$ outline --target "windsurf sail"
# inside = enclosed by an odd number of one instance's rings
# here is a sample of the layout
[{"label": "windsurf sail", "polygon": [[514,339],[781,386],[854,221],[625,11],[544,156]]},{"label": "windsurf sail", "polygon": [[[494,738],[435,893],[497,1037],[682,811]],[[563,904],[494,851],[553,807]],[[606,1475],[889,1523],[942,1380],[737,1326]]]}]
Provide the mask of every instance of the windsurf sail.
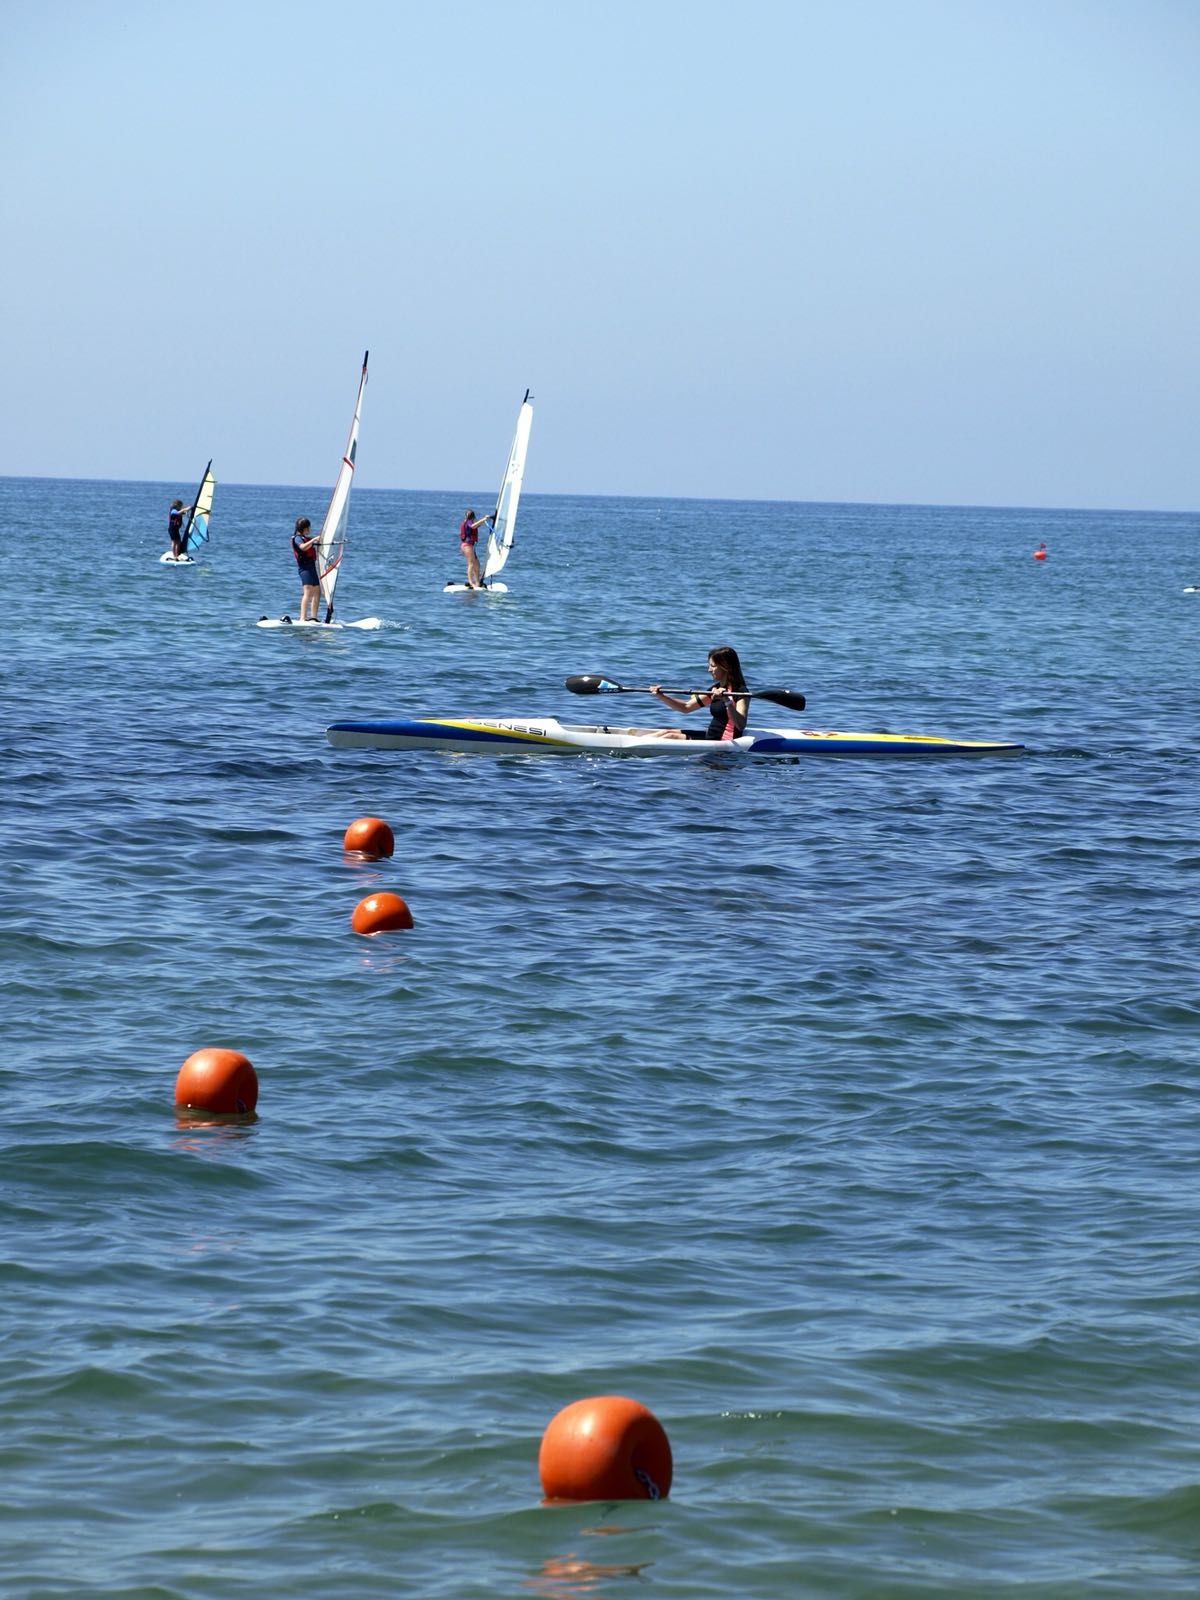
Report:
[{"label": "windsurf sail", "polygon": [[332,622],[334,594],[344,554],[350,490],[354,471],[363,395],[367,378],[367,364],[369,352],[365,352],[353,418],[346,447],[318,539],[317,556],[318,574],[321,591],[326,606],[324,622]]},{"label": "windsurf sail", "polygon": [[483,570],[483,582],[498,574],[506,563],[513,543],[518,505],[521,491],[532,420],[533,409],[528,389],[519,411],[513,440],[496,505],[493,524],[489,533],[486,558]]},{"label": "windsurf sail", "polygon": [[212,505],[215,483],[211,470],[212,462],[210,458],[193,503],[186,526],[180,541],[180,555],[189,554],[207,542],[209,535],[209,519]]}]

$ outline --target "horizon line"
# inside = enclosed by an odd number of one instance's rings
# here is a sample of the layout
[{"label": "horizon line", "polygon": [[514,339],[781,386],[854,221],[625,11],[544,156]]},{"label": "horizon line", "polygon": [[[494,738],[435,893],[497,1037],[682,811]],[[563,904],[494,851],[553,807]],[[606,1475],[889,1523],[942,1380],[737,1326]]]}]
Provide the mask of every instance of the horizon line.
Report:
[{"label": "horizon line", "polygon": [[[1198,515],[1194,509],[1183,507],[1152,507],[1057,504],[1015,504],[999,502],[799,499],[772,496],[605,493],[573,491],[523,491],[522,499],[617,500],[740,504],[931,509],[1036,512],[1067,512],[1178,516]],[[0,481],[11,481],[122,484],[175,487],[182,479],[131,479],[100,476],[76,476],[0,473]],[[356,486],[356,494],[410,494],[470,497],[470,492],[452,488],[437,489],[385,486]],[[215,482],[228,488],[279,489],[320,492],[329,485],[243,482],[216,478]]]}]

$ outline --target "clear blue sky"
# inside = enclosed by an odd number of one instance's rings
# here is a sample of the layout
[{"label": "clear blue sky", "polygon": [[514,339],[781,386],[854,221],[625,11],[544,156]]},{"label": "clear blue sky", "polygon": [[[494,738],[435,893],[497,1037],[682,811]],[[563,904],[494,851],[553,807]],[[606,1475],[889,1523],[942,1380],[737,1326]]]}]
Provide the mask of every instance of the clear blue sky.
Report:
[{"label": "clear blue sky", "polygon": [[1195,0],[785,0],[346,0],[0,0],[0,107],[5,313],[0,322],[0,473],[194,481],[208,456],[225,482],[331,482],[365,347],[372,349],[357,482],[374,487],[474,488],[496,481],[525,386],[538,403],[526,485],[530,492],[1166,508],[1200,508],[1200,7]]}]

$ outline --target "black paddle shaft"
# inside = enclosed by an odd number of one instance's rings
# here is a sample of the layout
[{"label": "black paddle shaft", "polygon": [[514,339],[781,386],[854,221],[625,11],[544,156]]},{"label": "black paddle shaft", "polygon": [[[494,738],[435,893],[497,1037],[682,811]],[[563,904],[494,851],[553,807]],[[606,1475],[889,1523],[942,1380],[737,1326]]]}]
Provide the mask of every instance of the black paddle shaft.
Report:
[{"label": "black paddle shaft", "polygon": [[[625,686],[605,676],[588,674],[571,676],[565,679],[565,687],[572,693],[584,695],[615,693],[650,693],[649,686]],[[731,691],[739,697],[758,698],[795,710],[805,710],[806,698],[802,693],[782,688],[767,688],[756,690]],[[671,688],[663,692],[681,695],[690,695],[710,692],[710,690],[682,689]]]}]

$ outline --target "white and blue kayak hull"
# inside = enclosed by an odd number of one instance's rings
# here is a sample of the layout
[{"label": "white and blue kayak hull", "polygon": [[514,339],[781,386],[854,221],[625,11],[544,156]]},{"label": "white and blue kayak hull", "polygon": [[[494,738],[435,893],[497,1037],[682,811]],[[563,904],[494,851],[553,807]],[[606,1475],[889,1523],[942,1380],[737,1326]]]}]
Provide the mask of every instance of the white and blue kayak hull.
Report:
[{"label": "white and blue kayak hull", "polygon": [[682,758],[715,755],[741,755],[787,759],[811,755],[893,757],[1014,754],[1024,750],[1022,744],[956,739],[922,735],[749,727],[738,739],[723,741],[669,737],[666,729],[567,724],[553,718],[484,718],[411,718],[335,722],[326,729],[327,741],[336,748],[396,750],[440,750],[455,754],[507,755],[520,754],[667,756]]}]

